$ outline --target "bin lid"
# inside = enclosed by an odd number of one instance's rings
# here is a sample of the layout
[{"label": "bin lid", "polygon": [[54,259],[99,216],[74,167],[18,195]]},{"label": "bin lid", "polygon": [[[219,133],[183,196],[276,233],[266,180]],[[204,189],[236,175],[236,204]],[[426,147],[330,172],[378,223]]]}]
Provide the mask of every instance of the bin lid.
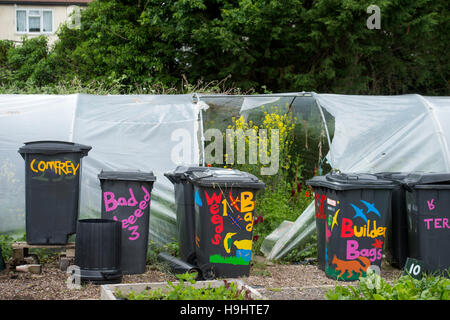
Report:
[{"label": "bin lid", "polygon": [[412,188],[430,189],[437,188],[435,189],[441,188],[450,189],[450,173],[445,173],[423,172],[412,172],[403,179],[402,183],[410,192]]},{"label": "bin lid", "polygon": [[187,174],[188,179],[196,185],[204,187],[213,187],[217,186],[222,187],[237,187],[257,189],[261,189],[265,188],[265,184],[261,181],[255,176],[249,173],[234,169],[227,169],[217,168],[213,169],[209,168],[207,170],[201,171],[193,171]]},{"label": "bin lid", "polygon": [[379,176],[382,178],[387,180],[402,181],[409,175],[412,173],[410,172],[382,172],[378,173],[375,173],[375,175]]},{"label": "bin lid", "polygon": [[112,180],[135,181],[149,181],[151,182],[156,181],[156,176],[154,175],[152,171],[148,172],[144,172],[139,170],[133,170],[111,171],[103,171],[103,169],[97,177],[101,180]]},{"label": "bin lid", "polygon": [[318,176],[314,177],[305,183],[314,187],[326,187],[332,189],[341,191],[344,190],[367,189],[392,189],[399,185],[395,181],[389,180],[373,174],[365,173],[330,173],[324,176]]},{"label": "bin lid", "polygon": [[164,173],[164,177],[165,175],[173,184],[178,183],[180,183],[183,179],[183,181],[188,180],[187,175],[192,172],[196,171],[215,170],[223,170],[223,168],[210,167],[198,166],[185,166],[181,165],[176,167],[173,171],[171,171]]},{"label": "bin lid", "polygon": [[49,155],[61,153],[72,153],[70,152],[78,153],[82,153],[85,157],[92,148],[91,146],[84,145],[71,142],[59,141],[50,141],[45,140],[41,141],[24,142],[25,145],[21,147],[18,151],[22,156],[22,158],[24,154],[44,154]]}]

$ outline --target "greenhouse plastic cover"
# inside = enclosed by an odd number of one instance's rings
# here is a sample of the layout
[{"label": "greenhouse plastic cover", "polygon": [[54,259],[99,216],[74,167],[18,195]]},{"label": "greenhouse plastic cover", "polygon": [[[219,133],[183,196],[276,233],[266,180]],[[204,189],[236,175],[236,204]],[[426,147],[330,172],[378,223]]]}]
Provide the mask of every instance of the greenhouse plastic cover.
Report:
[{"label": "greenhouse plastic cover", "polygon": [[80,218],[100,218],[101,202],[101,193],[98,175],[101,170],[130,170],[153,171],[157,178],[152,194],[150,225],[150,240],[162,244],[176,240],[175,224],[176,220],[173,189],[172,183],[162,175],[182,163],[198,163],[198,146],[197,142],[198,120],[198,109],[193,102],[191,95],[139,95],[101,96],[76,94],[74,95],[0,95],[0,205],[0,233],[11,231],[24,230],[25,220],[25,190],[24,186],[25,170],[24,161],[17,151],[25,142],[43,140],[69,141],[92,146],[92,150],[82,161],[81,193],[80,198]]},{"label": "greenhouse plastic cover", "polygon": [[[367,96],[324,94],[312,94],[320,107],[325,109],[334,117],[335,123],[334,135],[327,158],[333,169],[343,172],[404,172],[415,171],[438,172],[450,172],[450,97],[426,97],[418,95],[383,96]],[[274,244],[262,248],[268,259],[280,259],[294,248],[301,246],[315,232],[314,203],[311,203],[290,228],[281,235]]]},{"label": "greenhouse plastic cover", "polygon": [[[26,141],[53,140],[71,141],[92,146],[88,156],[82,159],[81,217],[100,217],[101,200],[98,173],[102,170],[131,170],[153,171],[157,178],[152,194],[150,226],[150,238],[157,243],[166,243],[176,239],[174,194],[173,186],[163,174],[174,169],[178,164],[199,164],[202,149],[197,139],[201,135],[202,123],[198,122],[199,108],[193,101],[192,95],[121,95],[101,96],[77,94],[73,95],[0,95],[0,223],[0,233],[16,230],[23,230],[25,221],[24,212],[24,162],[17,151]],[[201,101],[209,106],[202,106],[204,123],[210,118],[218,128],[226,128],[232,115],[246,115],[262,105],[292,105],[301,101],[314,101],[297,105],[297,108],[315,108],[325,124],[334,124],[333,132],[328,128],[329,137],[332,141],[327,159],[333,168],[345,172],[420,171],[450,172],[450,97],[427,97],[416,95],[386,96],[360,96],[325,94],[286,93],[277,95],[207,97],[199,95]],[[315,231],[314,207],[312,203],[293,224],[286,224],[282,232],[275,233],[269,238],[271,246],[261,246],[268,259],[279,259],[293,249],[302,245]]]}]

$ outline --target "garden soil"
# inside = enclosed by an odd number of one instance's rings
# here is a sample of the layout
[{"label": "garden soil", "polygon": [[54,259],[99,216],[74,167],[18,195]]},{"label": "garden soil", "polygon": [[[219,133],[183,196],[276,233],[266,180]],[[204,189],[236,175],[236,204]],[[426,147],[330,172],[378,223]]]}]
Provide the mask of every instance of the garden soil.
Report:
[{"label": "garden soil", "polygon": [[[258,257],[252,267],[249,277],[240,278],[246,283],[256,289],[263,295],[269,299],[276,300],[325,300],[324,293],[333,288],[337,282],[326,277],[324,272],[320,270],[313,264],[276,264],[265,261],[262,257]],[[43,265],[41,274],[10,272],[3,271],[0,275],[0,300],[93,300],[100,299],[100,286],[91,284],[83,285],[80,290],[68,289],[66,283],[68,275],[59,269],[57,261],[52,261]],[[171,274],[164,271],[160,265],[148,266],[145,274],[133,275],[124,275],[121,283],[134,283],[172,281],[177,279]],[[382,276],[390,282],[401,274],[400,270],[382,265]]]}]

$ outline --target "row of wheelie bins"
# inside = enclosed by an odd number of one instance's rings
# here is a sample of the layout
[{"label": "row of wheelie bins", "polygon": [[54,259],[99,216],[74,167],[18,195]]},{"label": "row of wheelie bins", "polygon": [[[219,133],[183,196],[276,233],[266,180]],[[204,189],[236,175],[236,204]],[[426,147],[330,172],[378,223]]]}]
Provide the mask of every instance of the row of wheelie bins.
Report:
[{"label": "row of wheelie bins", "polygon": [[[62,245],[67,243],[69,236],[76,233],[76,244],[75,265],[79,267],[77,275],[83,283],[87,281],[99,284],[121,282],[122,274],[136,274],[145,272],[148,244],[151,194],[156,177],[152,172],[130,171],[101,171],[98,176],[102,190],[101,219],[78,219],[81,169],[82,158],[87,156],[92,147],[70,142],[52,141],[28,142],[18,150],[25,161],[26,236],[28,244],[45,245]],[[264,184],[253,175],[236,170],[202,167],[179,167],[165,175],[174,184],[180,252],[182,260],[199,267],[204,278],[229,277],[248,275],[251,261],[253,218],[256,192],[264,188]]]},{"label": "row of wheelie bins", "polygon": [[416,172],[402,173],[386,172],[374,174],[362,173],[332,173],[322,176],[317,176],[306,182],[314,189],[318,259],[318,266],[331,278],[346,281],[352,281],[366,275],[368,269],[380,269],[383,257],[392,265],[402,269],[409,257],[423,262],[425,273],[442,273],[450,268],[450,214],[448,210],[450,203],[450,174]]},{"label": "row of wheelie bins", "polygon": [[18,150],[25,161],[25,197],[26,219],[26,239],[28,244],[37,245],[65,245],[70,235],[76,234],[75,264],[79,269],[74,271],[82,282],[105,283],[116,283],[121,282],[123,274],[136,274],[145,272],[148,239],[151,193],[156,178],[152,172],[130,171],[101,171],[98,176],[102,191],[101,218],[78,220],[82,159],[88,155],[92,147],[76,143],[60,141],[36,141],[26,143]]}]

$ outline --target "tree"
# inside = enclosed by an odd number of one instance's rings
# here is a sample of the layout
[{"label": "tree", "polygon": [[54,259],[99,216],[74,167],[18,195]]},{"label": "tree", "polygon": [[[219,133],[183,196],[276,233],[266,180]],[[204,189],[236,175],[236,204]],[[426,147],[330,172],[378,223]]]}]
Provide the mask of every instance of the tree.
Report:
[{"label": "tree", "polygon": [[[85,83],[94,80],[110,83],[120,82],[129,90],[145,86],[179,87],[183,75],[191,82],[220,80],[230,76],[234,85],[245,91],[253,87],[256,91],[270,90],[279,92],[296,91],[309,91],[351,94],[400,94],[404,93],[449,94],[449,89],[448,6],[446,1],[418,0],[413,2],[400,0],[377,0],[381,15],[381,29],[367,29],[369,0],[179,0],[95,0],[82,12],[80,29],[74,29],[65,24],[58,32],[59,40],[39,64],[33,77],[35,83],[56,83],[76,77]],[[21,76],[31,76],[32,72]]]}]

